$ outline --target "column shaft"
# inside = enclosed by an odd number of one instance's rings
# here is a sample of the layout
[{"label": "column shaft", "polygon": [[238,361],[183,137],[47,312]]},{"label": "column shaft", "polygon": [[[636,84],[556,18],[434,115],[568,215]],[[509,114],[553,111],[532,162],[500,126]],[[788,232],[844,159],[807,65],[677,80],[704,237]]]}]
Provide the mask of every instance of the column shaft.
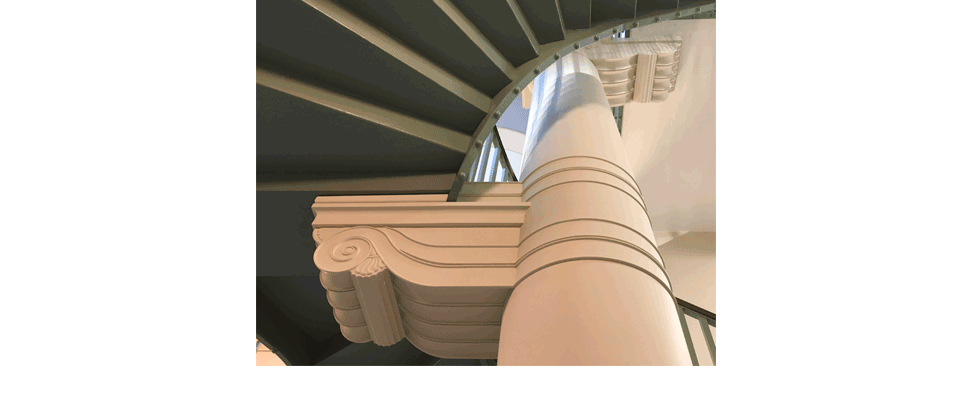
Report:
[{"label": "column shaft", "polygon": [[531,203],[521,230],[517,271],[517,283],[504,312],[499,345],[498,365],[691,365],[670,284],[658,254],[642,194],[632,176],[621,139],[595,66],[586,58],[576,53],[563,57],[535,80],[524,152],[522,199]]}]

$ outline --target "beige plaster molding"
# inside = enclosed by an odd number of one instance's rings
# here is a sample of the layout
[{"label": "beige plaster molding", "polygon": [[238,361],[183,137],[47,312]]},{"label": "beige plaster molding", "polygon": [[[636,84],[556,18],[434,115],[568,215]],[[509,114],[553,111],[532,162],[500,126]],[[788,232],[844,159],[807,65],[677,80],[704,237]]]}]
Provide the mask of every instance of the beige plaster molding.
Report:
[{"label": "beige plaster molding", "polygon": [[[498,365],[666,365],[691,363],[678,316],[677,301],[654,239],[645,199],[632,175],[624,144],[608,107],[632,100],[636,87],[662,83],[655,68],[674,60],[674,51],[666,44],[644,47],[609,44],[566,55],[534,81],[524,152],[522,200],[531,202],[520,230],[516,282],[504,310]],[[586,51],[601,53],[587,58]]]},{"label": "beige plaster molding", "polygon": [[[614,107],[633,102],[642,103],[664,101],[675,87],[679,67],[682,41],[680,36],[664,36],[644,39],[618,39],[612,38],[588,45],[578,51],[590,60],[596,68],[610,106]],[[529,110],[534,91],[532,81],[524,90],[521,100],[524,108]]]},{"label": "beige plaster molding", "polygon": [[467,183],[456,202],[446,202],[444,195],[318,197],[315,203],[314,238],[318,245],[314,255],[315,263],[321,271],[320,278],[343,334],[351,341],[361,343],[371,341],[386,347],[406,338],[418,348],[434,356],[450,358],[496,358],[503,309],[515,282],[519,229],[529,203],[520,202],[522,187],[520,183],[490,184]]},{"label": "beige plaster molding", "polygon": [[578,52],[584,55],[596,66],[610,106],[615,107],[631,102],[644,103],[654,101],[664,101],[675,86],[680,59],[681,39],[678,35],[643,39],[609,39],[589,45]]},{"label": "beige plaster molding", "polygon": [[662,260],[648,226],[640,227],[637,218],[612,220],[578,214],[548,221],[541,217],[525,227],[524,218],[531,204],[522,200],[547,192],[581,184],[605,187],[604,197],[623,194],[644,218],[644,204],[636,182],[625,169],[599,158],[579,156],[549,162],[524,178],[525,183],[466,183],[456,202],[446,202],[445,195],[419,195],[318,197],[314,205],[314,238],[318,246],[314,258],[335,317],[348,340],[360,343],[372,341],[385,347],[406,338],[414,345],[434,357],[495,359],[498,353],[500,325],[510,294],[517,285],[533,273],[548,266],[579,260],[606,260],[629,266],[654,279],[671,294],[671,284]]}]

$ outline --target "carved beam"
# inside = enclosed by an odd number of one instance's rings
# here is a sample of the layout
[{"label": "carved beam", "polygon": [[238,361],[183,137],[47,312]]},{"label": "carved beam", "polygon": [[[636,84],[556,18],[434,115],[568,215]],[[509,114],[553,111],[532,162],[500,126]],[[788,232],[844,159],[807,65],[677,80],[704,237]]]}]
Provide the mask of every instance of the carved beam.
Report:
[{"label": "carved beam", "polygon": [[418,348],[436,357],[496,359],[500,325],[504,306],[515,283],[519,230],[530,203],[521,202],[522,185],[518,183],[467,183],[460,193],[458,202],[446,202],[444,195],[414,195],[318,197],[315,202],[314,239],[319,244],[313,259],[321,272],[320,278],[343,334],[350,341],[360,343],[372,341],[381,346],[389,346],[405,337]]},{"label": "carved beam", "polygon": [[620,106],[630,102],[642,103],[665,100],[675,85],[678,72],[682,39],[678,35],[645,39],[610,39],[590,45],[579,51],[594,64],[597,69],[610,106]]},{"label": "carved beam", "polygon": [[[590,60],[596,68],[610,106],[615,107],[634,102],[641,103],[664,101],[675,86],[679,68],[682,39],[678,36],[663,36],[637,40],[609,38],[589,45],[577,51]],[[533,82],[523,92],[522,102],[524,108],[529,109],[533,91]]]}]

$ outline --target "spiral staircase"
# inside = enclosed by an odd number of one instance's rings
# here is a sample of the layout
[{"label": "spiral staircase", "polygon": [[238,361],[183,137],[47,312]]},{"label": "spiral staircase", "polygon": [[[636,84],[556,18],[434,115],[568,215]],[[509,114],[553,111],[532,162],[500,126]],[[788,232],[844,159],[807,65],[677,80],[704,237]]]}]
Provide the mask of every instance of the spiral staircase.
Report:
[{"label": "spiral staircase", "polygon": [[[315,244],[311,236],[312,204],[317,195],[394,194],[445,194],[454,201],[485,147],[490,147],[496,123],[504,111],[539,73],[565,54],[632,28],[675,19],[715,18],[715,1],[631,0],[257,0],[257,338],[289,365],[490,365],[496,361],[444,360],[423,353],[404,340],[390,347],[347,342],[333,318],[312,260]],[[713,326],[715,315],[702,311],[697,318],[707,317]]]}]

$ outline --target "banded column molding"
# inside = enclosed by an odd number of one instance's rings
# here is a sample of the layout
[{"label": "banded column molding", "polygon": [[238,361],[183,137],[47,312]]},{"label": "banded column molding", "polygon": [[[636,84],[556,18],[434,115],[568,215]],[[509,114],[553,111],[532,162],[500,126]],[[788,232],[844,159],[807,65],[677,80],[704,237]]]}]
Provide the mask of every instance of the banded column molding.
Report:
[{"label": "banded column molding", "polygon": [[457,202],[446,202],[448,195],[421,195],[318,197],[314,204],[314,238],[318,245],[314,258],[334,316],[349,341],[387,346],[406,338],[420,350],[436,357],[498,359],[498,365],[691,365],[672,287],[657,247],[641,190],[632,175],[597,66],[579,52],[560,59],[536,78],[525,143],[522,183],[464,183]]},{"label": "banded column molding", "polygon": [[612,115],[597,66],[581,53],[571,53],[540,74],[534,82],[522,168],[523,202],[530,202],[520,232],[515,285],[504,310],[498,356],[498,365],[692,365],[678,314],[677,303],[654,238],[644,198],[631,172],[621,138]]}]

